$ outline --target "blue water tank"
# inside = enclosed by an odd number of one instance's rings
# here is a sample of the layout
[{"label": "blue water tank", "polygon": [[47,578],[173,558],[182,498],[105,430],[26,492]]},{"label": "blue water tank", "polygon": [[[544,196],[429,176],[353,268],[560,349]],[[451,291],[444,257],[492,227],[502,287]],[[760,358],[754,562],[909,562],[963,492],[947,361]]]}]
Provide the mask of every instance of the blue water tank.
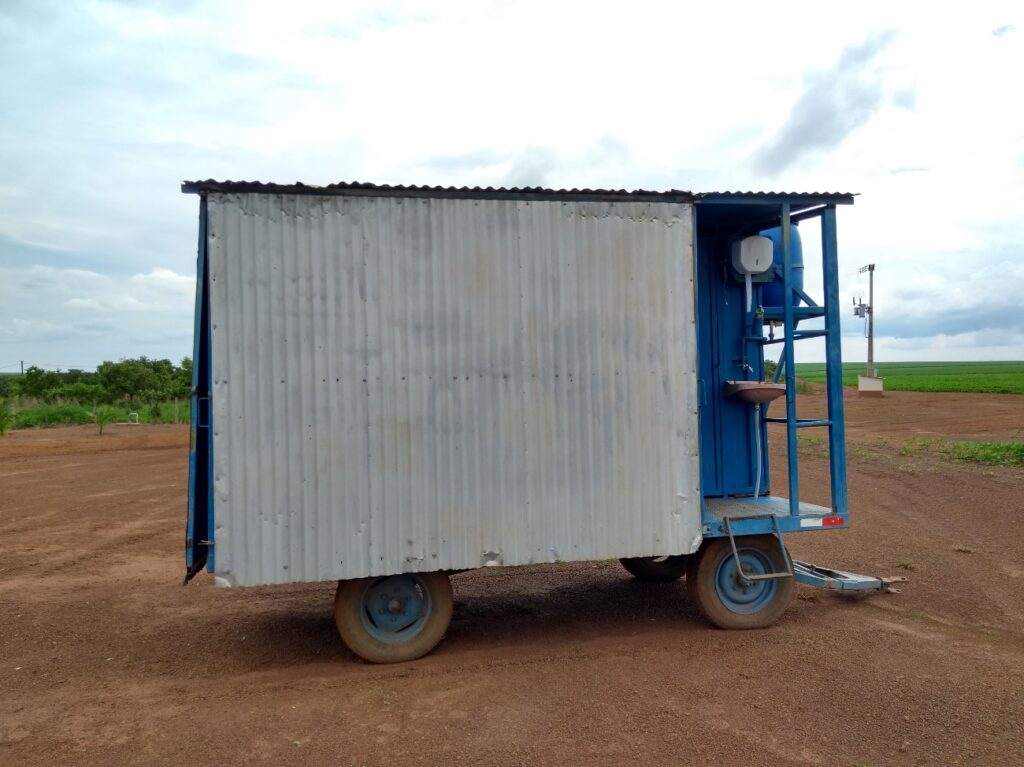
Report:
[{"label": "blue water tank", "polygon": [[[760,235],[771,239],[773,244],[773,262],[778,268],[780,273],[774,280],[763,285],[761,297],[761,305],[767,307],[782,307],[784,299],[783,282],[781,271],[783,267],[782,244],[782,227],[776,227],[759,232]],[[790,248],[792,271],[792,279],[794,286],[802,290],[804,273],[802,245],[798,227],[794,224],[790,224]],[[799,305],[800,301],[796,299],[794,306]]]}]

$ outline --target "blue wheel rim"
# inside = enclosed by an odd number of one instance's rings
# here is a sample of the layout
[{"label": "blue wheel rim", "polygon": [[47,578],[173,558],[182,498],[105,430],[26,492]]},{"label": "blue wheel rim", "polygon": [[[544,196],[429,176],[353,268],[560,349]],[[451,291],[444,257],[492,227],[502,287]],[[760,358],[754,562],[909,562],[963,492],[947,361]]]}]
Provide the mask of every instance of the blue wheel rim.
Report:
[{"label": "blue wheel rim", "polygon": [[[715,585],[716,593],[724,606],[732,612],[743,615],[755,614],[769,605],[776,595],[777,585],[774,579],[758,581],[745,581],[740,578],[735,556],[730,552],[718,566],[715,575]],[[743,571],[751,576],[772,573],[775,569],[771,559],[762,551],[750,548],[739,548],[738,551]]]},{"label": "blue wheel rim", "polygon": [[360,615],[363,627],[376,640],[391,644],[408,641],[421,633],[431,611],[429,591],[426,584],[420,576],[415,574],[402,574],[379,579],[371,583],[363,593],[360,605]]}]

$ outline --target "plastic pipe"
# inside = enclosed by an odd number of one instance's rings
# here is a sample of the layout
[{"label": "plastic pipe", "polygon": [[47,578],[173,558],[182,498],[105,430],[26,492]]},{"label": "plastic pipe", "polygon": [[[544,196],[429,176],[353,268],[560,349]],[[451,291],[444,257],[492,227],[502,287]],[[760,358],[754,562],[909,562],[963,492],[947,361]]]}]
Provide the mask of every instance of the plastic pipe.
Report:
[{"label": "plastic pipe", "polygon": [[754,493],[755,501],[759,496],[761,477],[761,466],[762,462],[761,455],[762,450],[761,447],[760,421],[761,404],[757,403],[754,408],[754,428],[756,463]]}]

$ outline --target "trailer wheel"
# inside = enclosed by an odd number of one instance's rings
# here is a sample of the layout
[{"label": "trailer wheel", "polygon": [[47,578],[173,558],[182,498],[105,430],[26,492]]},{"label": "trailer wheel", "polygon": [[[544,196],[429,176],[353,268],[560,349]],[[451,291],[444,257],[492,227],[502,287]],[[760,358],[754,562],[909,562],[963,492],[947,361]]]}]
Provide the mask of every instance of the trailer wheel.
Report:
[{"label": "trailer wheel", "polygon": [[334,616],[338,631],[346,645],[359,657],[373,663],[392,663],[413,660],[430,652],[442,639],[449,625],[453,609],[453,593],[448,575],[442,572],[404,574],[382,577],[340,581],[336,592]]},{"label": "trailer wheel", "polygon": [[670,555],[672,556],[624,558],[619,560],[625,570],[642,582],[661,583],[674,581],[680,579],[686,572],[688,555]]},{"label": "trailer wheel", "polygon": [[[743,582],[728,538],[707,539],[698,553],[690,557],[687,575],[687,588],[691,600],[705,618],[716,627],[724,629],[750,629],[766,627],[774,623],[788,607],[793,595],[793,577],[787,577],[749,582]],[[773,535],[742,536],[735,540],[743,572],[755,575],[786,571],[786,566],[778,539]]]}]

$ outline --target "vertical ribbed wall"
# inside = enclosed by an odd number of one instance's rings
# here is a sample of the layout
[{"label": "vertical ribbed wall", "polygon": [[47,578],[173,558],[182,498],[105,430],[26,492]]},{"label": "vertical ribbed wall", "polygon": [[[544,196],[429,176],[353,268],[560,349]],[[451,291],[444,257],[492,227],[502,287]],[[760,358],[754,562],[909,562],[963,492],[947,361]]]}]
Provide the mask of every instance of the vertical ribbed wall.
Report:
[{"label": "vertical ribbed wall", "polygon": [[213,376],[216,567],[225,580],[240,585],[349,578],[397,572],[690,552],[699,540],[699,478],[691,207],[675,203],[576,202],[214,193],[208,200]]}]

